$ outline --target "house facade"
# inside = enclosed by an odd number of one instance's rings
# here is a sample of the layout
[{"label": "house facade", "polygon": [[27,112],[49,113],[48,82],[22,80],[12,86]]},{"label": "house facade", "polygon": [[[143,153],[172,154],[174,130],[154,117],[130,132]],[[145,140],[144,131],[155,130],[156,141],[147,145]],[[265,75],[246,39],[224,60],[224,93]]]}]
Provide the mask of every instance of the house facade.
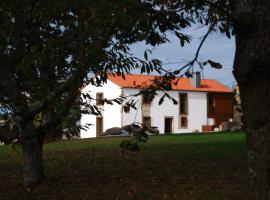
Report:
[{"label": "house facade", "polygon": [[[97,137],[108,128],[125,126],[136,122],[144,124],[148,126],[156,126],[161,133],[185,133],[197,131],[202,131],[204,126],[218,127],[222,122],[226,122],[232,119],[233,115],[232,95],[232,91],[216,80],[205,79],[201,79],[199,73],[195,73],[192,78],[177,78],[172,85],[172,90],[166,92],[179,103],[176,105],[166,97],[160,106],[159,101],[164,93],[162,91],[158,91],[154,99],[150,101],[143,95],[137,95],[141,89],[149,87],[157,76],[137,75],[125,75],[125,80],[121,76],[109,75],[107,83],[100,87],[89,85],[82,89],[82,93],[88,93],[96,99],[96,105],[100,108],[102,116],[98,116],[86,114],[81,115],[81,125],[88,124],[93,124],[88,130],[81,130],[81,138]],[[134,100],[137,109],[131,109],[128,113],[124,112],[123,107],[124,103],[121,105],[115,103],[112,105],[102,103],[102,98],[113,99],[121,95],[127,96],[127,101]]]}]

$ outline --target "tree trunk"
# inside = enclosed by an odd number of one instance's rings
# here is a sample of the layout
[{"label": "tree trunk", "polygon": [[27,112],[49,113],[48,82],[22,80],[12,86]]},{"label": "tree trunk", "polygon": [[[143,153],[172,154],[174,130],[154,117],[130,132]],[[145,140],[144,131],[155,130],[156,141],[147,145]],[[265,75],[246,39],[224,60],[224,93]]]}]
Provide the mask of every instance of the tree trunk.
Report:
[{"label": "tree trunk", "polygon": [[249,190],[248,199],[253,200],[270,200],[270,18],[268,1],[261,1],[257,3],[247,3],[247,1],[241,1],[250,5],[245,5],[238,10],[236,17],[238,17],[235,24],[236,36],[236,51],[234,65],[234,74],[237,80],[239,86],[241,99],[241,104],[243,112],[243,117],[244,129],[246,133],[248,156],[249,184]]},{"label": "tree trunk", "polygon": [[42,153],[43,141],[42,136],[37,134],[34,129],[33,124],[32,122],[28,122],[25,127],[22,144],[23,167],[23,182],[25,186],[30,187],[28,186],[33,186],[39,183],[43,180],[44,175],[43,174],[43,166]]}]

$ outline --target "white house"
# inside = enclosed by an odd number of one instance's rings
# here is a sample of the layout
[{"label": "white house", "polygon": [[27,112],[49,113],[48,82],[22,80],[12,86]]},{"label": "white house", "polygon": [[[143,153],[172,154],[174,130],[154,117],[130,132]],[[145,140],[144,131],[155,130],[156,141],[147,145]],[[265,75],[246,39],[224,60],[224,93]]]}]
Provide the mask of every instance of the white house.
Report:
[{"label": "white house", "polygon": [[[185,133],[194,131],[195,129],[201,131],[206,128],[217,126],[222,122],[227,121],[232,117],[232,91],[216,80],[205,79],[201,79],[199,73],[195,73],[191,79],[185,78],[177,78],[172,85],[172,90],[168,91],[169,95],[178,101],[177,105],[167,98],[165,98],[163,103],[159,105],[160,97],[164,94],[161,90],[156,97],[150,102],[141,96],[132,96],[138,93],[141,89],[153,84],[153,79],[157,78],[156,76],[140,75],[125,75],[125,80],[120,76],[109,74],[107,83],[100,87],[88,85],[82,89],[82,93],[90,93],[91,96],[96,97],[96,104],[102,109],[102,116],[89,115],[83,114],[81,117],[81,125],[88,124],[93,124],[88,130],[81,130],[81,138],[86,138],[95,137],[109,128],[116,127],[120,127],[137,122],[144,124],[158,127],[159,133]],[[112,99],[119,97],[121,94],[128,96],[128,100],[132,99],[136,101],[137,110],[132,109],[127,114],[123,110],[123,105],[113,104],[114,105],[101,104],[99,100],[103,98]]]}]

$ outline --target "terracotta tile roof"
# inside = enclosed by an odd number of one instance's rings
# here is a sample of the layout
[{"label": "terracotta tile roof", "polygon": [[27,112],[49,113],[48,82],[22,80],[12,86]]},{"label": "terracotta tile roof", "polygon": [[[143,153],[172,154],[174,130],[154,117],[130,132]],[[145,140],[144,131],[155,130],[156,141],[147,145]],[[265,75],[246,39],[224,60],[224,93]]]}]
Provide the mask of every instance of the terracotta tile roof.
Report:
[{"label": "terracotta tile roof", "polygon": [[[188,78],[178,78],[174,80],[173,81],[173,82],[177,82],[177,84],[172,84],[172,89],[174,90],[193,91],[214,92],[230,93],[232,91],[221,83],[219,81],[210,79],[201,79],[201,87],[199,88],[195,88],[191,86],[190,81]],[[124,79],[120,76],[109,74],[108,76],[108,80],[112,81],[114,83],[123,88],[146,88],[153,84],[153,80],[159,76],[143,75],[134,75],[136,74],[130,75],[125,75],[125,79]]]}]

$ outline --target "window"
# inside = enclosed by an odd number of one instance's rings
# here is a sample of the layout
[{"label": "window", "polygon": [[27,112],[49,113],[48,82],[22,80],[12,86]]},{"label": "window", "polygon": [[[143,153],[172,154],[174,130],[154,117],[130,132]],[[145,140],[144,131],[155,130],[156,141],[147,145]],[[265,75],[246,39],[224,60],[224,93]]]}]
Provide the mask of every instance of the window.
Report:
[{"label": "window", "polygon": [[97,137],[101,135],[102,132],[103,134],[103,117],[96,117],[96,135]]},{"label": "window", "polygon": [[181,116],[180,119],[180,127],[183,128],[187,128],[188,126],[188,120],[186,116]]},{"label": "window", "polygon": [[179,128],[187,128],[188,126],[188,121],[187,117],[188,113],[188,94],[186,93],[179,93],[179,114],[180,112],[179,117]]},{"label": "window", "polygon": [[152,100],[151,95],[147,94],[142,94],[142,104],[151,104]]},{"label": "window", "polygon": [[144,125],[142,126],[151,127],[151,117],[143,117],[142,123]]},{"label": "window", "polygon": [[96,93],[96,105],[103,105],[104,104],[103,97],[103,93]]},{"label": "window", "polygon": [[215,104],[214,95],[212,94],[208,94],[208,107],[207,105],[208,109],[208,113],[210,114],[214,114],[215,112]]},{"label": "window", "polygon": [[179,106],[180,114],[188,114],[188,102],[187,93],[180,93],[179,96],[179,102],[180,100]]}]

